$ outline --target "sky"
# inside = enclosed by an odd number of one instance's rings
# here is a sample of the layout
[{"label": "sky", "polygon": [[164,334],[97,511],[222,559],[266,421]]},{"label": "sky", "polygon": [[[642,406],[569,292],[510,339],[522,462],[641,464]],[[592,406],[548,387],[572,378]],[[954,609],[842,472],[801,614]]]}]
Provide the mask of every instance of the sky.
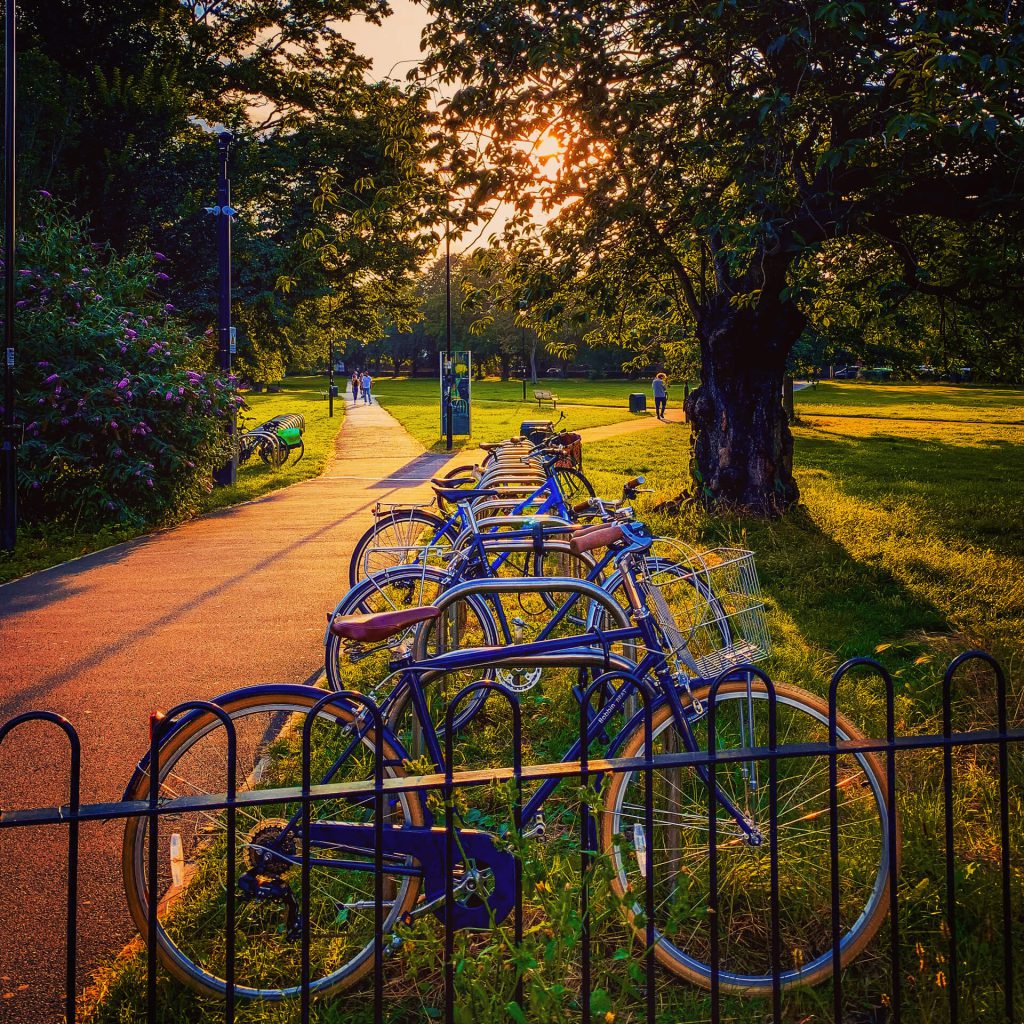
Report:
[{"label": "sky", "polygon": [[[378,26],[357,17],[345,23],[343,32],[355,45],[358,51],[373,61],[371,75],[374,79],[393,78],[404,82],[413,65],[421,59],[420,36],[429,19],[427,12],[411,0],[389,0],[393,13]],[[491,235],[500,232],[512,214],[511,208],[501,205],[485,228],[479,228],[463,239],[453,240],[452,247],[453,254],[468,251],[484,244]]]},{"label": "sky", "polygon": [[392,14],[379,27],[356,17],[344,25],[344,34],[351,39],[361,53],[371,58],[373,62],[373,78],[378,79],[389,77],[403,80],[413,64],[420,59],[420,35],[428,20],[427,12],[410,0],[391,0]]}]

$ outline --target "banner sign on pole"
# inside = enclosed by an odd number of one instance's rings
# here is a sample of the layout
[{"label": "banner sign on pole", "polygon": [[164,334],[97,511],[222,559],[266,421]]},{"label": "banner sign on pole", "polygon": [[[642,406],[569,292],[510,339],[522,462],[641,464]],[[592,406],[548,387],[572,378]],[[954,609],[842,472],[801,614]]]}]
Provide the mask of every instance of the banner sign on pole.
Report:
[{"label": "banner sign on pole", "polygon": [[447,403],[451,402],[452,416],[452,435],[467,436],[471,435],[471,351],[453,352],[450,366],[446,366],[447,359],[444,353],[440,354],[441,403],[440,412],[440,427],[441,437],[445,436],[447,427],[446,420]]}]

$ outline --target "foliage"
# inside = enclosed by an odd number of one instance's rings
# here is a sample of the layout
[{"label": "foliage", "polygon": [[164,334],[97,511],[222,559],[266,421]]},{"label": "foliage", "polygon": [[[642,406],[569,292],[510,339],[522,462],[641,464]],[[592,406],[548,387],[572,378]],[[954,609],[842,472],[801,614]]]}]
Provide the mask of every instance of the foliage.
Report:
[{"label": "foliage", "polygon": [[225,454],[224,424],[236,401],[233,383],[209,372],[210,344],[188,338],[175,315],[175,308],[160,295],[168,276],[154,254],[118,256],[107,247],[89,243],[85,228],[45,195],[35,206],[33,229],[23,237],[19,253],[18,288],[19,402],[29,420],[19,458],[21,509],[27,523],[64,520],[96,527],[107,522],[137,526],[196,505],[209,486],[210,474]]},{"label": "foliage", "polygon": [[72,200],[77,214],[89,217],[96,235],[120,252],[154,248],[166,254],[175,269],[172,298],[195,329],[204,330],[217,316],[216,241],[213,219],[203,211],[213,199],[217,170],[214,140],[193,122],[196,116],[231,127],[238,141],[232,152],[235,283],[234,317],[240,322],[240,369],[265,379],[298,359],[310,336],[293,328],[295,316],[324,310],[317,300],[334,292],[333,314],[352,337],[380,336],[386,323],[406,315],[401,287],[430,244],[427,181],[422,162],[428,118],[422,90],[366,81],[369,65],[340,30],[350,16],[378,20],[387,10],[382,0],[342,0],[297,4],[274,0],[231,0],[215,5],[185,5],[176,0],[141,0],[115,5],[55,5],[39,0],[22,3],[22,121],[26,143],[19,158],[23,192],[40,187]]}]

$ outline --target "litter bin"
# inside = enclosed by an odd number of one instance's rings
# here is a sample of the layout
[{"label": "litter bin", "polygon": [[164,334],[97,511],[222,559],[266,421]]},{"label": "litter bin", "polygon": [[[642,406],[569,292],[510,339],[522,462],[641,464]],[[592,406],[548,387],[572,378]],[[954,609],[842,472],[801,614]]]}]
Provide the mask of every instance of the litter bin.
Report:
[{"label": "litter bin", "polygon": [[538,443],[553,432],[553,423],[549,420],[527,420],[520,423],[520,434],[534,443]]},{"label": "litter bin", "polygon": [[339,385],[330,385],[330,397],[334,398],[338,398],[339,392]]},{"label": "litter bin", "polygon": [[629,411],[632,413],[645,413],[647,410],[645,393],[631,393],[629,396]]}]

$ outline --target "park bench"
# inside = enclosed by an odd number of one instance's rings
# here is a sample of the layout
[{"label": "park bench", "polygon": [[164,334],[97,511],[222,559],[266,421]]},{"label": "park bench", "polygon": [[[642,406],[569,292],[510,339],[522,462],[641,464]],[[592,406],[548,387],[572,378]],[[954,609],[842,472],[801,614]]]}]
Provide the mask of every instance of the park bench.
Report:
[{"label": "park bench", "polygon": [[542,407],[544,402],[549,402],[553,408],[557,408],[558,396],[549,390],[540,389],[534,391],[534,397],[538,402],[538,406]]}]

